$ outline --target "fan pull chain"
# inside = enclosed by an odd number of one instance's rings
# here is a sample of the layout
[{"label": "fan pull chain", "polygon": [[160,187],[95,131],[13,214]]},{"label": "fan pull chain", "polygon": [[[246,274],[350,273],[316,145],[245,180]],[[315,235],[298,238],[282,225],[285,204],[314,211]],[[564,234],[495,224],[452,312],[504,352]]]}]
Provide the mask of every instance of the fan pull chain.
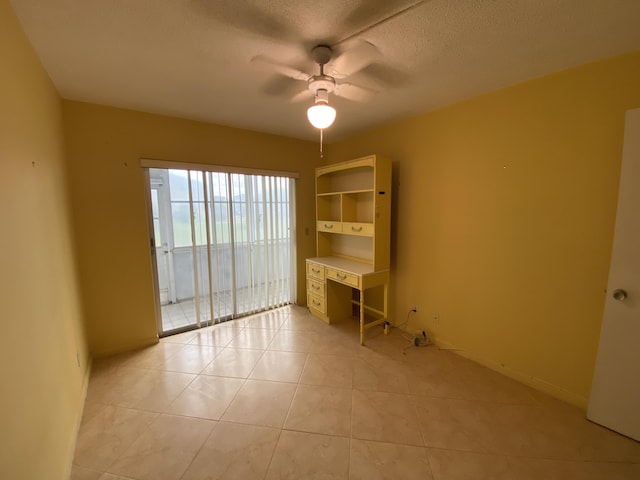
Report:
[{"label": "fan pull chain", "polygon": [[320,158],[323,158],[323,130],[325,129],[320,129]]}]

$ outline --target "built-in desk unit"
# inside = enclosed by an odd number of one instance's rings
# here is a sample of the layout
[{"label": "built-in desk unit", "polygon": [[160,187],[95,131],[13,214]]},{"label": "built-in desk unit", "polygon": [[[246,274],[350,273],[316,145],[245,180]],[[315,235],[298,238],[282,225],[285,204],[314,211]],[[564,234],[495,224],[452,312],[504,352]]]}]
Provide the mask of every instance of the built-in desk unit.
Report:
[{"label": "built-in desk unit", "polygon": [[[307,294],[307,304],[312,314],[328,323],[356,314],[360,317],[360,342],[363,343],[365,330],[376,325],[387,324],[390,244],[391,165],[390,160],[374,155],[346,162],[316,168],[316,217],[317,257],[308,259],[306,264]],[[377,295],[377,308],[365,303],[365,291],[380,286],[381,295]]]}]

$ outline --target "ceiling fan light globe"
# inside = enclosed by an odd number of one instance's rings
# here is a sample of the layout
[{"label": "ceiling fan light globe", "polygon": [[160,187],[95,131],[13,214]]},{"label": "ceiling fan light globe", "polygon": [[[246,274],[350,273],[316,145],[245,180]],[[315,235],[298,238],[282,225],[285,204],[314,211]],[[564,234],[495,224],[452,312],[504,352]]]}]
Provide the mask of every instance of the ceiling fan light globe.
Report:
[{"label": "ceiling fan light globe", "polygon": [[310,122],[315,128],[322,129],[327,128],[332,125],[335,119],[336,115],[336,110],[332,107],[326,104],[317,104],[310,107],[307,111],[307,115]]}]

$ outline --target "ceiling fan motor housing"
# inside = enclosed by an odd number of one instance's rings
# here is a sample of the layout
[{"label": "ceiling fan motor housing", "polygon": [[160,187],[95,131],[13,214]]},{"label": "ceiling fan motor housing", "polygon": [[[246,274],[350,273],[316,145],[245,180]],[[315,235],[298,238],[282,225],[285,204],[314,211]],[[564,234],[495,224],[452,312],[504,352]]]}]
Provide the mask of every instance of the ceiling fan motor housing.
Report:
[{"label": "ceiling fan motor housing", "polygon": [[323,67],[332,59],[332,52],[331,48],[325,45],[317,45],[312,51],[312,57],[315,62],[319,64],[320,68],[320,74],[318,75],[311,76],[308,81],[308,87],[314,94],[316,103],[324,103],[328,104],[328,94],[334,91],[336,85],[333,77],[324,74]]},{"label": "ceiling fan motor housing", "polygon": [[324,75],[317,75],[311,77],[308,82],[309,88],[315,95],[316,101],[320,100],[328,103],[328,93],[332,92],[335,88],[335,81],[332,77]]},{"label": "ceiling fan motor housing", "polygon": [[314,61],[320,65],[325,65],[331,60],[332,56],[332,52],[331,48],[325,45],[319,45],[314,47],[312,51],[312,57]]}]

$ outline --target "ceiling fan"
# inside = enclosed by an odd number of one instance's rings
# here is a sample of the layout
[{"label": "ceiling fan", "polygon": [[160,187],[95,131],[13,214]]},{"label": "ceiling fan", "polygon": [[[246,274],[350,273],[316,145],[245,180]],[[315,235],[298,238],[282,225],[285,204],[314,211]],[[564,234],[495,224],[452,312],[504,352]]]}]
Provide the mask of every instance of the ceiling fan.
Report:
[{"label": "ceiling fan", "polygon": [[316,45],[311,52],[311,57],[320,69],[318,74],[309,74],[283,64],[261,55],[252,58],[252,62],[262,64],[274,71],[289,78],[306,82],[308,88],[300,91],[290,99],[294,101],[302,100],[310,96],[314,96],[314,105],[308,109],[307,114],[312,125],[321,129],[326,128],[332,124],[336,115],[335,109],[329,105],[329,93],[334,94],[352,101],[363,102],[367,101],[377,92],[372,89],[350,83],[337,81],[345,78],[355,73],[371,63],[379,54],[377,47],[363,40],[356,40],[351,42],[350,48],[344,49],[343,53],[336,55],[333,49],[326,45]]},{"label": "ceiling fan", "polygon": [[[355,7],[343,19],[337,27],[352,32],[344,36],[332,35],[310,44],[300,30],[294,25],[250,3],[227,0],[190,0],[200,7],[202,12],[209,15],[215,20],[283,43],[303,45],[310,49],[311,57],[319,68],[319,74],[310,74],[262,55],[253,56],[252,63],[264,66],[281,75],[280,79],[289,82],[293,80],[306,82],[308,87],[300,90],[291,97],[292,102],[314,96],[314,104],[308,111],[308,116],[313,125],[322,130],[332,124],[336,114],[335,109],[328,105],[330,93],[357,102],[365,102],[378,92],[373,89],[342,80],[357,73],[375,78],[377,85],[398,85],[406,78],[402,73],[389,66],[379,65],[374,69],[367,69],[381,57],[381,53],[376,46],[362,38],[365,33],[428,2],[430,0],[386,0],[382,2],[372,2],[368,0],[358,0]],[[288,90],[288,86],[278,81],[267,93],[279,95]],[[312,119],[316,112],[324,112],[326,120],[316,124]]]}]

